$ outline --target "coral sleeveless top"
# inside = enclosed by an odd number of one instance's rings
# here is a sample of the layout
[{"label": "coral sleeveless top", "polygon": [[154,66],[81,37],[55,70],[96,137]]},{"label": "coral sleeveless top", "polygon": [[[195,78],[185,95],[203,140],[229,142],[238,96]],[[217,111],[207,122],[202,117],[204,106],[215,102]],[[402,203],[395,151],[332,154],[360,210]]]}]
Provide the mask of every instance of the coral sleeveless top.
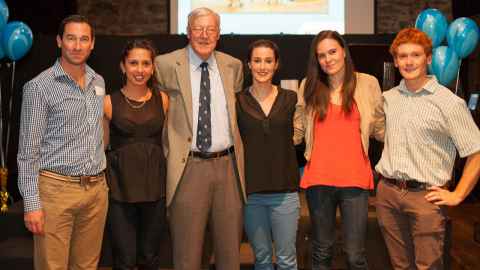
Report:
[{"label": "coral sleeveless top", "polygon": [[360,114],[356,105],[357,104],[353,104],[351,113],[347,114],[343,112],[341,105],[330,104],[326,116],[323,121],[316,119],[314,125],[314,140],[313,149],[310,161],[306,164],[300,186],[303,188],[307,188],[311,186],[321,185],[341,187],[356,187],[364,189],[372,189],[374,185],[372,171],[367,153],[364,153],[362,146],[360,128]]}]

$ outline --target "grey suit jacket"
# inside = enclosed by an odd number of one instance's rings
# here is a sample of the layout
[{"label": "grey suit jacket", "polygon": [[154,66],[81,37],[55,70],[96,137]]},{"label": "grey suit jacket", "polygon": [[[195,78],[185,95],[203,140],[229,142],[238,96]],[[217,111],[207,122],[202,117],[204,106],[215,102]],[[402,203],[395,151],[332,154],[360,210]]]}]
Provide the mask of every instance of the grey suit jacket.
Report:
[{"label": "grey suit jacket", "polygon": [[[166,129],[163,140],[164,148],[167,159],[167,206],[171,203],[183,174],[191,147],[193,125],[192,112],[192,96],[188,52],[188,48],[184,48],[166,54],[160,55],[155,58],[155,74],[159,84],[160,88],[165,90],[169,97],[169,106]],[[235,92],[241,91],[243,82],[243,73],[241,61],[229,55],[214,50],[214,56],[216,60],[223,85],[226,99],[230,126],[234,145],[239,184],[244,201],[246,200],[244,173],[244,161],[243,146],[237,124],[237,120],[235,108]]]}]

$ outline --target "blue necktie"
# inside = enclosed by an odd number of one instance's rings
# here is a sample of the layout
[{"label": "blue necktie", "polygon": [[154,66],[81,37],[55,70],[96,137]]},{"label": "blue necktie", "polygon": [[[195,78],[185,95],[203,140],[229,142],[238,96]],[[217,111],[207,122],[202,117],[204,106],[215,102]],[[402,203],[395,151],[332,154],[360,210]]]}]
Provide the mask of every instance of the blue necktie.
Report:
[{"label": "blue necktie", "polygon": [[211,117],[210,102],[211,98],[210,95],[210,84],[208,68],[208,62],[202,62],[201,66],[201,75],[200,88],[199,103],[198,120],[197,131],[196,144],[198,149],[202,152],[206,152],[210,147],[212,143],[211,128]]}]

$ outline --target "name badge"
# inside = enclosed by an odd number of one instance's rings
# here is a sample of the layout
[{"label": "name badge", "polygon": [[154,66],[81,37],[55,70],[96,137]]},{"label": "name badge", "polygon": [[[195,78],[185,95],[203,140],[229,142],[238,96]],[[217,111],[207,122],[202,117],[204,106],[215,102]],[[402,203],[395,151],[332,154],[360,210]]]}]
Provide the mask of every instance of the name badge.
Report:
[{"label": "name badge", "polygon": [[105,90],[104,88],[99,86],[95,86],[95,92],[97,96],[104,96],[105,94]]}]

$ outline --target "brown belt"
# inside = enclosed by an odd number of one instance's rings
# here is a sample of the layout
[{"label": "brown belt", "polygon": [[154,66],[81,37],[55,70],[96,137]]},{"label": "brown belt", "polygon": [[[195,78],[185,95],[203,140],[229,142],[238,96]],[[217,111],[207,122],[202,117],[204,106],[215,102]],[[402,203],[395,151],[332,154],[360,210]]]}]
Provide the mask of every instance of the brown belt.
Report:
[{"label": "brown belt", "polygon": [[215,152],[203,152],[191,151],[189,155],[193,157],[195,157],[203,159],[207,159],[218,158],[229,154],[234,152],[234,148],[233,146],[229,148],[221,151]]},{"label": "brown belt", "polygon": [[104,179],[105,175],[104,171],[101,172],[95,175],[70,176],[59,174],[58,173],[46,170],[40,170],[40,175],[54,179],[62,181],[78,183],[82,186],[100,181]]},{"label": "brown belt", "polygon": [[[431,185],[427,183],[419,182],[415,180],[408,180],[398,179],[388,178],[382,175],[380,175],[380,179],[382,179],[388,183],[392,184],[401,189],[423,190],[424,190],[433,185]],[[440,188],[447,189],[448,185],[448,182],[445,186],[440,186]]]}]

